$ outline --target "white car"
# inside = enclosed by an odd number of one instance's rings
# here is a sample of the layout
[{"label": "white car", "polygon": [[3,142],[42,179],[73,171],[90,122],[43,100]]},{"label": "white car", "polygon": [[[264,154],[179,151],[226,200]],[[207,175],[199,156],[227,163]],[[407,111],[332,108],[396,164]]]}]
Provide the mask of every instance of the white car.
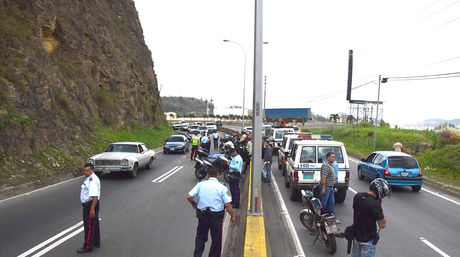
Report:
[{"label": "white car", "polygon": [[210,132],[214,132],[217,131],[217,127],[215,123],[213,122],[208,122],[204,125],[206,126],[208,131]]},{"label": "white car", "polygon": [[156,154],[154,150],[149,149],[144,143],[138,142],[116,142],[118,143],[113,143],[102,153],[93,156],[88,159],[88,163],[92,163],[95,167],[96,174],[109,174],[113,172],[124,172],[133,178],[136,176],[139,169],[144,168],[148,169],[152,168],[153,163],[156,158]]},{"label": "white car", "polygon": [[283,141],[283,138],[285,134],[291,134],[295,133],[294,129],[290,127],[274,127],[264,133],[266,134],[264,135],[272,137],[274,141],[273,144],[273,153],[277,154],[278,152],[278,150]]},{"label": "white car", "polygon": [[341,203],[344,202],[349,185],[350,175],[349,169],[350,167],[348,158],[344,144],[342,142],[332,141],[332,136],[328,135],[311,135],[311,139],[298,141],[294,142],[289,155],[286,165],[285,186],[290,189],[290,196],[291,200],[296,200],[300,195],[300,190],[304,189],[309,190],[320,183],[321,177],[320,170],[322,165],[326,160],[326,155],[329,151],[335,154],[335,160],[338,165],[337,182],[335,186],[335,202]]}]

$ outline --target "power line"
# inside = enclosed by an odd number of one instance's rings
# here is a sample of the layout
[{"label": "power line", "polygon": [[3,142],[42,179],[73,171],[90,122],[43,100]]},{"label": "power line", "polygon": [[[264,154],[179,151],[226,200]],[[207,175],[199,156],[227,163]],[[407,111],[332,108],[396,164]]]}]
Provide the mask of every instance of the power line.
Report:
[{"label": "power line", "polygon": [[420,9],[418,12],[422,11],[431,7],[437,3],[443,0],[438,0],[436,1],[435,1],[428,5]]},{"label": "power line", "polygon": [[[343,93],[347,91],[345,90],[340,90],[342,91],[338,91],[322,95],[314,96],[305,98],[307,99],[311,99],[327,97],[332,96],[338,95]],[[365,86],[371,83],[375,82],[375,80],[373,80],[366,83],[353,87],[351,88],[353,89],[357,89]]]},{"label": "power line", "polygon": [[388,80],[397,81],[414,81],[425,80],[442,79],[453,78],[460,77],[460,75],[456,75],[454,76],[435,77],[419,78],[414,78],[400,79],[396,79],[388,78]]},{"label": "power line", "polygon": [[460,20],[460,17],[456,17],[458,18],[455,18],[451,20],[439,25],[436,27],[434,28],[436,29],[442,27],[451,23],[455,21]]},{"label": "power line", "polygon": [[418,21],[422,21],[431,17],[451,7],[456,4],[460,3],[460,0],[459,0],[435,12],[430,14],[431,15],[426,16],[420,20]]},{"label": "power line", "polygon": [[420,78],[437,77],[447,76],[456,75],[460,75],[460,72],[452,72],[450,73],[435,74],[427,75],[422,75],[408,76],[390,77],[385,77],[388,79],[403,79]]}]

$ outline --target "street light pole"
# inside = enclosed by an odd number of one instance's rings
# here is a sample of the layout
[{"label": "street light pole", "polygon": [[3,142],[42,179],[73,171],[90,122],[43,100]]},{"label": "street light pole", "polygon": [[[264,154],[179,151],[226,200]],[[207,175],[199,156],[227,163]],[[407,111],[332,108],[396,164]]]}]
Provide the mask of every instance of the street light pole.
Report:
[{"label": "street light pole", "polygon": [[377,132],[378,120],[379,111],[380,95],[381,77],[381,75],[379,75],[378,88],[377,108],[376,113],[375,125],[374,132],[373,148],[373,152],[375,151],[376,147]]}]

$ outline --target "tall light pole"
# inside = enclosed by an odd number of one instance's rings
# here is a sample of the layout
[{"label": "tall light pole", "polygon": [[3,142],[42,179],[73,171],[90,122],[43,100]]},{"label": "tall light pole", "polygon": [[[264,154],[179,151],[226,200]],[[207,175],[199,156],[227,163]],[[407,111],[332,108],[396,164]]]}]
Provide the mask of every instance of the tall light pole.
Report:
[{"label": "tall light pole", "polygon": [[[232,40],[224,39],[223,42],[229,43],[233,43],[240,47],[244,57],[244,71],[243,80],[244,78],[243,87],[243,93],[242,118],[242,132],[244,129],[245,111],[245,97],[246,73],[247,55],[247,51],[243,46],[243,45],[237,42]],[[262,44],[268,44],[268,42],[262,42]],[[249,51],[249,48],[253,46],[252,44],[248,49]]]},{"label": "tall light pole", "polygon": [[377,106],[376,114],[375,125],[374,132],[373,147],[373,151],[375,151],[376,147],[377,134],[378,118],[379,112],[380,94],[381,79],[381,75],[379,75],[378,88]]}]

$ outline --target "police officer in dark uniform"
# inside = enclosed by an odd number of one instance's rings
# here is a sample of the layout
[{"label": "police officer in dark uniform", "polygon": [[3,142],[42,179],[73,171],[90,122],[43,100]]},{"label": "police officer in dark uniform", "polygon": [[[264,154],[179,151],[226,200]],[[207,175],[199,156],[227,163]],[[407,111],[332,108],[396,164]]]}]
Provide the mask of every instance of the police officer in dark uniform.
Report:
[{"label": "police officer in dark uniform", "polygon": [[[196,211],[198,220],[198,225],[195,243],[194,257],[201,257],[205,248],[205,243],[207,242],[209,230],[211,231],[212,242],[209,254],[210,257],[221,257],[222,232],[223,220],[225,214],[225,210],[231,215],[231,223],[235,224],[235,216],[231,204],[231,198],[228,194],[227,188],[217,180],[217,170],[213,169],[208,169],[207,177],[208,179],[199,183],[191,190],[187,196],[188,200]],[[193,199],[196,198],[198,202]]]},{"label": "police officer in dark uniform", "polygon": [[84,238],[84,243],[83,247],[77,250],[77,253],[85,253],[93,251],[93,247],[100,248],[100,241],[99,218],[98,216],[99,212],[99,207],[100,191],[101,187],[99,179],[94,172],[94,164],[88,163],[84,165],[84,171],[85,179],[81,187],[80,199],[83,207]]}]

